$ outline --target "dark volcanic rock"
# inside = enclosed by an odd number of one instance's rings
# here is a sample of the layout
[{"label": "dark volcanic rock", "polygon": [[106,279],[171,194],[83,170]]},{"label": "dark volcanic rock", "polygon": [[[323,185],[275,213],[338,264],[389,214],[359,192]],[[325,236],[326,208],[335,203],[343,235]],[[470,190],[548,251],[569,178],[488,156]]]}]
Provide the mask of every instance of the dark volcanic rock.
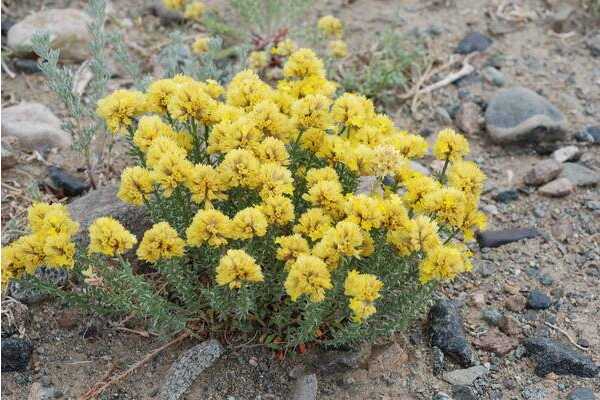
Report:
[{"label": "dark volcanic rock", "polygon": [[452,358],[465,367],[474,365],[475,355],[468,341],[466,340],[463,328],[462,319],[456,306],[452,301],[446,300],[440,300],[433,306],[429,312],[429,332],[431,345],[439,347],[446,355]]},{"label": "dark volcanic rock", "polygon": [[23,371],[27,369],[33,348],[33,346],[31,342],[27,340],[18,338],[7,338],[1,340],[1,372],[14,372]]},{"label": "dark volcanic rock", "polygon": [[467,34],[459,43],[454,53],[463,54],[468,54],[474,52],[479,52],[484,51],[491,45],[493,41],[491,39],[479,32],[474,31]]},{"label": "dark volcanic rock", "polygon": [[527,352],[528,356],[533,358],[538,363],[534,371],[538,376],[542,377],[551,372],[561,375],[565,375],[570,374],[582,377],[594,377],[598,375],[599,367],[595,365],[592,359],[582,354],[576,350],[564,344],[548,338],[540,337],[535,337],[524,340],[523,344]]},{"label": "dark volcanic rock", "polygon": [[13,65],[15,70],[27,74],[32,74],[41,72],[37,61],[32,59],[24,59],[18,58],[13,61]]},{"label": "dark volcanic rock", "polygon": [[534,238],[540,235],[539,231],[534,228],[517,228],[513,229],[509,229],[496,231],[488,231],[478,232],[476,236],[478,244],[482,248],[487,247],[494,248],[513,242],[524,239]]},{"label": "dark volcanic rock", "polygon": [[78,196],[82,194],[90,188],[90,185],[82,181],[78,178],[71,175],[59,167],[53,166],[48,167],[49,176],[56,188],[63,192],[65,196],[69,197],[73,197]]},{"label": "dark volcanic rock", "polygon": [[507,203],[518,200],[519,195],[516,189],[509,189],[500,192],[494,195],[493,198],[496,201],[500,203]]},{"label": "dark volcanic rock", "polygon": [[529,294],[527,300],[527,307],[531,309],[539,310],[546,309],[550,307],[552,303],[552,301],[550,297],[544,293],[538,290],[532,290]]}]

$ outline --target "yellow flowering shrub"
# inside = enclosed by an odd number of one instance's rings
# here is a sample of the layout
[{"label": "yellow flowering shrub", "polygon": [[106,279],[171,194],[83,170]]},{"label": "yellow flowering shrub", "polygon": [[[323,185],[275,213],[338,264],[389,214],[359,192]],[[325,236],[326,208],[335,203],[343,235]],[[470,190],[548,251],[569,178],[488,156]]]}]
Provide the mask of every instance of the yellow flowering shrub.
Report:
[{"label": "yellow flowering shrub", "polygon": [[[296,49],[292,42],[282,42],[272,53],[286,58],[282,80],[268,85],[252,70],[244,70],[223,86],[213,81],[198,81],[183,75],[150,83],[145,93],[125,90],[116,91],[98,102],[98,111],[111,131],[129,141],[136,163],[123,171],[118,196],[125,203],[145,208],[155,224],[138,239],[111,216],[99,218],[89,226],[89,246],[77,256],[72,238],[79,228],[62,205],[35,204],[28,213],[31,232],[2,250],[2,282],[33,273],[39,265],[68,268],[96,285],[85,291],[102,310],[111,313],[131,313],[170,331],[201,326],[215,334],[232,331],[251,332],[257,341],[276,347],[288,347],[311,341],[333,345],[349,344],[389,334],[401,328],[421,311],[436,284],[471,269],[470,252],[465,244],[486,222],[478,204],[485,177],[474,162],[464,160],[470,151],[465,137],[449,129],[440,132],[432,153],[445,164],[442,171],[428,176],[411,168],[411,161],[429,152],[426,140],[397,128],[388,116],[378,113],[370,100],[355,93],[336,93],[337,84],[327,79],[323,62],[309,48]],[[323,18],[318,27],[335,38],[342,32],[335,19]],[[356,193],[361,178],[372,181],[370,192]],[[139,270],[131,267],[132,258],[147,265]]]}]

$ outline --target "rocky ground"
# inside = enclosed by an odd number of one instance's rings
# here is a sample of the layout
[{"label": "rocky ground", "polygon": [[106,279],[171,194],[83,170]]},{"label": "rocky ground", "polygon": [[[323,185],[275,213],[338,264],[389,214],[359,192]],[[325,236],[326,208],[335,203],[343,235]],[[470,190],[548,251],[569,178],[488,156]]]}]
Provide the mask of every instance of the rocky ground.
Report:
[{"label": "rocky ground", "polygon": [[[474,271],[442,286],[435,306],[407,331],[374,346],[350,352],[324,352],[313,348],[281,358],[266,349],[235,343],[223,346],[186,339],[164,351],[107,391],[104,399],[177,398],[181,387],[189,385],[185,399],[311,399],[373,399],[595,399],[600,395],[600,323],[595,315],[600,308],[600,119],[600,34],[598,21],[576,1],[402,1],[318,1],[317,12],[337,14],[346,24],[351,48],[359,49],[369,45],[369,33],[390,27],[425,42],[432,57],[445,61],[455,52],[474,54],[467,60],[474,72],[421,98],[416,107],[406,104],[393,111],[397,124],[427,136],[441,128],[452,124],[469,135],[473,156],[490,179],[481,205],[490,218],[489,231],[479,234]],[[78,398],[96,382],[128,367],[165,343],[137,326],[102,319],[65,308],[61,301],[41,299],[24,289],[15,291],[2,303],[2,395],[9,399]],[[46,164],[58,165],[85,183],[80,158],[65,148],[67,139],[59,124],[65,113],[38,74],[29,73],[27,60],[19,58],[6,62],[15,77],[2,70],[2,214],[3,243],[18,227],[10,221],[18,220],[31,197],[28,188],[53,178]],[[65,194],[74,215],[85,223],[95,213],[111,212],[134,223],[140,219],[125,207],[114,209],[114,192],[109,188],[72,200],[83,189],[72,183]],[[129,28],[131,40],[147,43],[174,28],[162,26],[159,18],[142,13],[145,3],[113,1],[114,12]],[[7,21],[18,21],[41,6],[36,2],[7,2],[3,10],[3,50]],[[82,7],[81,2],[44,1],[44,8]],[[460,63],[455,70],[445,70],[432,78],[432,83],[460,69]],[[108,170],[99,183],[109,184],[114,177]],[[40,102],[43,106],[17,106],[20,101]],[[57,192],[42,191],[43,196],[55,201]],[[515,143],[515,139],[528,139],[529,144]],[[213,366],[203,369],[223,351]],[[35,114],[36,126],[27,125]]]}]

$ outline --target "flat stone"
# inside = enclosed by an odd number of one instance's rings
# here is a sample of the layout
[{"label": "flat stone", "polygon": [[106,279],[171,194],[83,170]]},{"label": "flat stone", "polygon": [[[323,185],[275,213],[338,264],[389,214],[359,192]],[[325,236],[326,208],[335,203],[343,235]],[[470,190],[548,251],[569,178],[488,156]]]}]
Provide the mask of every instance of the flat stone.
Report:
[{"label": "flat stone", "polygon": [[473,341],[473,345],[477,348],[494,353],[499,356],[504,356],[518,346],[518,341],[504,334],[494,327],[486,333]]},{"label": "flat stone", "polygon": [[516,87],[500,90],[494,95],[488,104],[485,115],[486,127],[491,139],[496,143],[552,141],[562,139],[566,136],[567,122],[565,116],[554,106],[548,100],[529,89],[522,87]]},{"label": "flat stone", "polygon": [[572,375],[592,378],[598,375],[599,367],[595,364],[591,358],[581,353],[572,347],[557,341],[544,337],[535,337],[524,340],[523,344],[527,352],[527,356],[532,357],[537,363],[535,371],[538,376],[543,377],[551,372],[560,375]]},{"label": "flat stone", "polygon": [[479,132],[481,127],[482,119],[482,111],[479,105],[473,102],[468,101],[461,104],[457,113],[455,117],[455,123],[458,129],[466,134],[473,135]]},{"label": "flat stone", "polygon": [[224,350],[218,341],[213,339],[201,343],[185,351],[179,358],[170,368],[166,376],[165,382],[161,388],[158,395],[158,400],[177,400],[181,398],[199,375],[207,368],[213,365],[216,360],[220,357]]},{"label": "flat stone", "polygon": [[525,184],[532,186],[539,186],[551,181],[559,175],[563,168],[562,163],[554,159],[547,159],[537,163],[525,174],[524,179]]},{"label": "flat stone", "polygon": [[510,311],[516,312],[520,312],[524,309],[526,305],[526,301],[522,296],[518,295],[514,295],[507,298],[504,303],[506,309]]},{"label": "flat stone", "polygon": [[566,196],[570,194],[574,191],[575,187],[573,183],[569,179],[565,178],[558,178],[542,186],[537,191],[542,195],[550,197],[562,197]]},{"label": "flat stone", "polygon": [[465,368],[475,364],[476,357],[464,333],[462,320],[457,307],[452,301],[446,300],[440,300],[429,310],[429,333],[431,341],[431,345],[439,347],[446,355],[452,358]]},{"label": "flat stone", "polygon": [[542,292],[538,290],[531,290],[527,298],[527,307],[531,309],[538,310],[548,309],[552,305],[552,300],[549,296]]},{"label": "flat stone", "polygon": [[575,145],[568,146],[562,147],[558,149],[552,153],[551,157],[558,162],[561,163],[572,160],[577,160],[581,155],[581,150]]},{"label": "flat stone", "polygon": [[317,376],[314,374],[308,374],[310,375],[305,375],[297,379],[291,398],[293,400],[316,400],[318,391],[318,385]]},{"label": "flat stone", "polygon": [[585,388],[575,388],[570,392],[568,396],[568,400],[595,400],[597,399],[592,390],[593,389]]},{"label": "flat stone", "polygon": [[16,145],[26,151],[43,150],[54,147],[61,149],[69,148],[72,144],[72,140],[70,135],[62,129],[60,120],[43,104],[31,102],[23,102],[19,104],[2,109],[1,131],[3,137],[16,137]]},{"label": "flat stone", "polygon": [[28,367],[33,347],[32,343],[28,340],[14,337],[12,338],[3,338],[1,341],[1,372],[16,372],[25,371]]},{"label": "flat stone", "polygon": [[482,248],[488,247],[493,248],[517,241],[536,237],[540,235],[539,231],[534,228],[513,228],[504,230],[492,231],[488,230],[476,233],[476,238],[479,245]]},{"label": "flat stone", "polygon": [[559,176],[561,178],[566,178],[570,181],[577,186],[594,186],[600,183],[600,173],[577,163],[567,163],[569,162],[563,164],[563,170]]},{"label": "flat stone", "polygon": [[486,375],[490,371],[486,367],[482,365],[478,365],[465,369],[456,370],[448,372],[443,375],[443,379],[447,382],[454,385],[470,385],[478,378]]},{"label": "flat stone", "polygon": [[467,34],[459,43],[454,53],[463,54],[468,54],[474,52],[480,52],[484,51],[491,45],[493,41],[488,37],[479,32],[474,31]]},{"label": "flat stone", "polygon": [[365,344],[357,351],[329,351],[320,356],[319,358],[317,367],[321,373],[328,375],[332,374],[345,372],[362,367],[366,365],[371,354],[371,346]]},{"label": "flat stone", "polygon": [[7,44],[15,54],[21,56],[33,54],[32,39],[34,35],[39,32],[47,33],[50,38],[50,44],[52,48],[59,49],[61,60],[78,61],[85,61],[90,55],[88,46],[92,40],[92,36],[88,29],[88,24],[92,23],[91,17],[80,9],[47,9],[32,14],[16,24],[8,31]]},{"label": "flat stone", "polygon": [[488,66],[482,70],[482,74],[485,80],[494,85],[500,87],[506,83],[506,79],[503,73],[499,70],[491,66]]}]

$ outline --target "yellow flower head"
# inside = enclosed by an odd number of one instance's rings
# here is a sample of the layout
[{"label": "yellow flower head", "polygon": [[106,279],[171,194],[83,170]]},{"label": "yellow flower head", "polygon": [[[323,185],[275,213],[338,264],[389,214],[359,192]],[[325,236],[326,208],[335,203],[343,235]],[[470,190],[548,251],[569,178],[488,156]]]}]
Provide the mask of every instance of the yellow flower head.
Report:
[{"label": "yellow flower head", "polygon": [[347,220],[356,224],[366,231],[379,228],[384,220],[385,217],[383,205],[377,200],[362,194],[360,195],[349,195],[346,202],[345,211],[347,216]]},{"label": "yellow flower head", "polygon": [[329,42],[328,46],[328,50],[331,57],[339,59],[345,58],[348,54],[348,50],[346,42],[345,42],[341,40],[334,40]]},{"label": "yellow flower head", "polygon": [[[337,251],[332,235],[324,236],[323,239],[316,243],[311,252],[312,255],[317,257],[325,262],[329,270],[333,270],[337,268],[339,264],[341,257],[340,253]],[[333,231],[333,228],[329,229]]]},{"label": "yellow flower head", "polygon": [[226,153],[236,149],[244,149],[256,151],[263,138],[263,134],[256,124],[254,120],[248,116],[243,116],[233,122],[223,121],[215,125],[209,137],[209,146],[207,149],[209,153],[213,153],[217,152]]},{"label": "yellow flower head", "polygon": [[191,199],[196,203],[201,204],[205,202],[211,203],[212,201],[221,200],[226,200],[228,197],[226,193],[227,187],[221,176],[212,166],[203,164],[198,164],[193,167],[188,176],[185,185],[192,195]]},{"label": "yellow flower head", "polygon": [[281,105],[282,109],[289,110],[289,107],[293,101],[310,95],[322,95],[326,97],[331,98],[338,86],[335,82],[326,79],[325,75],[312,75],[296,80],[291,79],[289,80],[281,80],[277,82],[277,87],[278,91],[284,98],[273,99]]},{"label": "yellow flower head", "polygon": [[[207,79],[206,81],[206,85],[205,90],[212,98],[216,100],[217,99],[224,93],[225,89],[215,80],[211,79]],[[219,104],[220,107],[223,104]]]},{"label": "yellow flower head", "polygon": [[232,232],[231,236],[236,239],[250,239],[253,237],[261,237],[265,235],[268,227],[267,219],[259,207],[249,207],[237,212],[237,213],[232,220]]},{"label": "yellow flower head", "polygon": [[40,233],[36,234],[32,234],[23,236],[13,242],[11,246],[14,250],[15,263],[17,267],[16,269],[20,270],[24,269],[28,274],[33,274],[39,266],[43,264],[46,256],[44,250],[45,241],[47,236],[43,234]]},{"label": "yellow flower head", "polygon": [[184,12],[184,16],[185,18],[194,20],[199,21],[204,13],[205,7],[203,3],[199,1],[194,1],[194,2],[187,4]]},{"label": "yellow flower head", "polygon": [[482,190],[486,178],[484,174],[474,162],[468,161],[457,161],[452,163],[448,169],[448,181],[451,186],[460,190],[464,193],[467,198],[476,201],[478,200]]},{"label": "yellow flower head", "polygon": [[329,107],[332,101],[323,95],[309,95],[293,103],[291,113],[294,120],[300,128],[306,129],[311,128],[315,128],[324,129],[328,127],[330,123],[330,118]]},{"label": "yellow flower head", "polygon": [[427,176],[420,175],[414,178],[406,180],[404,184],[406,188],[406,192],[403,197],[405,202],[416,211],[424,211],[424,198],[429,194],[441,188],[440,183],[436,180]]},{"label": "yellow flower head", "polygon": [[196,120],[206,125],[210,125],[219,121],[216,115],[218,103],[206,92],[206,85],[200,82],[194,81],[185,83],[180,84],[171,98],[168,104],[168,111],[172,117],[181,121],[185,121]]},{"label": "yellow flower head", "polygon": [[162,119],[158,116],[155,115],[151,116],[144,116],[140,118],[138,125],[133,137],[133,142],[144,154],[152,144],[154,140],[160,136],[172,137],[176,134],[171,127],[162,121]]},{"label": "yellow flower head", "polygon": [[277,195],[275,196],[267,197],[263,202],[260,208],[267,219],[269,224],[283,226],[294,220],[294,207],[290,199],[281,195]]},{"label": "yellow flower head", "polygon": [[337,182],[333,181],[320,181],[312,186],[307,193],[303,194],[303,199],[309,202],[315,207],[319,207],[321,208],[330,215],[335,218],[339,217],[342,213],[344,202],[341,185]]},{"label": "yellow flower head", "polygon": [[323,149],[323,147],[325,144],[325,139],[326,133],[323,129],[313,128],[307,128],[303,133],[300,139],[300,143],[301,147],[314,153],[316,153]]},{"label": "yellow flower head", "polygon": [[175,189],[181,184],[187,181],[193,169],[193,164],[188,160],[178,154],[166,154],[160,159],[153,172],[153,179],[160,187],[164,196],[166,197],[170,197]]},{"label": "yellow flower head", "polygon": [[277,259],[285,262],[287,267],[292,264],[302,255],[306,255],[310,254],[310,248],[308,242],[300,234],[295,234],[288,236],[280,236],[275,239],[275,243],[279,245],[276,254]]},{"label": "yellow flower head", "polygon": [[227,238],[231,236],[231,222],[229,218],[218,210],[212,209],[204,209],[197,212],[186,232],[187,242],[190,246],[194,246],[198,247],[202,245],[206,242],[211,246],[216,247],[223,245],[227,243]]},{"label": "yellow flower head", "polygon": [[171,10],[176,11],[183,9],[185,2],[185,0],[162,0],[163,5],[167,8]]},{"label": "yellow flower head", "polygon": [[180,159],[184,159],[186,156],[186,151],[176,143],[172,138],[161,136],[155,139],[154,139],[146,154],[146,162],[149,167],[154,168],[158,167],[160,160],[166,155]]},{"label": "yellow flower head", "polygon": [[292,78],[301,79],[313,76],[317,76],[324,77],[325,75],[324,64],[317,56],[313,50],[306,48],[301,48],[291,54],[284,66],[283,73],[285,78]]},{"label": "yellow flower head", "polygon": [[242,250],[238,250],[230,249],[221,259],[216,269],[217,274],[215,279],[220,286],[228,285],[230,289],[240,288],[244,283],[249,282],[255,283],[264,281],[264,277],[260,266],[256,263],[255,259]]},{"label": "yellow flower head", "polygon": [[326,233],[326,237],[330,235],[338,252],[342,255],[350,257],[360,257],[361,249],[364,243],[364,237],[359,227],[356,223],[349,221],[341,221],[331,230]]},{"label": "yellow flower head", "polygon": [[375,166],[377,160],[375,151],[369,147],[361,144],[357,146],[352,149],[353,154],[353,158],[356,162],[359,174],[362,176],[369,176],[373,175]]},{"label": "yellow flower head", "polygon": [[210,39],[209,37],[200,35],[201,36],[197,36],[192,45],[192,51],[196,54],[200,55],[206,53],[209,49]]},{"label": "yellow flower head", "polygon": [[446,246],[440,246],[431,251],[421,263],[419,267],[420,271],[420,279],[421,283],[426,283],[432,280],[445,280],[452,279],[459,273],[463,272],[465,269],[465,265],[463,256],[461,252],[457,247],[448,245]]},{"label": "yellow flower head", "polygon": [[292,196],[294,188],[293,183],[294,181],[290,171],[285,167],[272,163],[263,164],[260,169],[260,180],[261,184],[260,195],[263,199],[273,196],[287,194]]},{"label": "yellow flower head", "polygon": [[344,294],[347,296],[370,302],[374,301],[380,297],[380,291],[384,284],[374,275],[361,273],[356,270],[352,270],[347,275],[344,286]]},{"label": "yellow flower head", "polygon": [[452,187],[443,187],[443,188],[433,191],[426,195],[423,201],[423,207],[427,212],[435,215],[439,223],[448,224],[455,228],[461,227],[463,225],[466,213],[466,198],[463,192]]},{"label": "yellow flower head", "polygon": [[330,216],[325,213],[319,208],[311,208],[301,215],[296,226],[294,226],[294,232],[307,236],[313,241],[321,239],[324,235],[332,226],[332,220]]},{"label": "yellow flower head", "polygon": [[178,84],[174,79],[161,79],[150,84],[146,92],[146,98],[148,111],[164,114],[167,114],[167,106],[172,96],[176,91]]},{"label": "yellow flower head", "polygon": [[152,263],[154,263],[162,259],[169,259],[175,257],[179,257],[183,256],[185,243],[178,235],[176,230],[171,227],[167,222],[160,222],[152,226],[152,228],[146,231],[136,253],[139,259]]},{"label": "yellow flower head", "polygon": [[289,164],[289,155],[285,147],[285,144],[280,140],[273,137],[267,137],[260,143],[257,149],[257,155],[259,159],[262,163],[271,163],[276,164],[281,166],[285,166]]},{"label": "yellow flower head", "polygon": [[125,133],[127,129],[132,125],[133,119],[146,111],[146,99],[144,94],[138,91],[124,90],[117,90],[109,95],[98,101],[96,112],[105,122],[110,132],[117,134]]},{"label": "yellow flower head", "polygon": [[331,15],[327,15],[320,18],[317,24],[319,30],[328,37],[339,38],[343,35],[343,26],[341,21],[337,18]]},{"label": "yellow flower head", "polygon": [[441,245],[441,241],[438,232],[438,225],[428,217],[421,215],[412,220],[405,222],[403,226],[396,230],[388,231],[387,240],[393,245],[400,255],[406,256],[416,251],[422,251],[426,253],[430,252]]},{"label": "yellow flower head", "polygon": [[376,308],[372,302],[368,302],[357,298],[351,298],[349,302],[349,307],[353,314],[353,322],[361,323],[372,315],[376,313]]},{"label": "yellow flower head", "polygon": [[451,161],[457,161],[469,153],[469,146],[468,142],[463,135],[457,133],[452,129],[445,129],[439,132],[433,149],[433,153],[436,158],[440,160],[444,160],[448,159]]},{"label": "yellow flower head", "polygon": [[371,125],[367,125],[360,128],[350,128],[349,139],[352,144],[363,144],[373,148],[383,143],[384,138],[378,128]]},{"label": "yellow flower head", "polygon": [[365,126],[374,113],[374,108],[371,102],[363,96],[351,93],[344,93],[336,99],[333,104],[331,113],[334,121],[341,124],[345,125],[349,128],[360,128]]},{"label": "yellow flower head", "polygon": [[153,192],[153,183],[152,174],[147,169],[137,166],[133,167],[128,167],[124,169],[121,175],[121,183],[117,195],[123,202],[139,206],[145,203],[143,202],[149,194]]},{"label": "yellow flower head", "polygon": [[1,288],[4,289],[12,279],[19,278],[23,275],[24,271],[24,265],[20,264],[19,260],[17,260],[17,253],[14,244],[2,248],[1,253],[1,269],[0,273],[1,277]]},{"label": "yellow flower head", "polygon": [[385,142],[390,145],[394,146],[395,149],[400,152],[401,155],[406,158],[411,159],[423,157],[427,152],[428,146],[427,141],[422,137],[418,135],[403,134],[396,134],[388,137]]},{"label": "yellow flower head", "polygon": [[45,263],[51,267],[59,267],[72,268],[74,265],[75,245],[72,241],[70,236],[64,233],[55,235],[48,236],[45,240],[43,251],[45,256]]},{"label": "yellow flower head", "polygon": [[288,142],[291,137],[297,134],[295,125],[291,118],[281,112],[280,108],[273,100],[265,100],[255,105],[250,115],[256,126],[265,136],[276,138],[284,142]]},{"label": "yellow flower head", "polygon": [[267,100],[273,97],[273,90],[269,85],[262,81],[254,71],[247,69],[236,74],[227,87],[226,94],[226,100],[229,105],[246,109],[250,109],[262,101]]},{"label": "yellow flower head", "polygon": [[133,247],[137,242],[136,237],[123,227],[120,222],[113,218],[109,217],[100,217],[93,222],[89,228],[90,242],[88,248],[88,253],[100,253],[108,256],[121,255]]},{"label": "yellow flower head", "polygon": [[332,288],[331,277],[326,265],[320,258],[309,255],[302,255],[292,264],[284,285],[286,290],[292,301],[296,301],[301,295],[306,294],[309,298],[311,302],[320,302],[324,300],[326,290]]},{"label": "yellow flower head", "polygon": [[251,69],[256,70],[260,70],[268,66],[269,60],[268,54],[263,51],[253,51],[249,54],[248,61],[248,65]]},{"label": "yellow flower head", "polygon": [[382,202],[384,209],[384,214],[385,218],[383,224],[388,230],[396,230],[404,228],[408,226],[409,217],[408,212],[400,196],[396,194],[392,194],[386,199]]},{"label": "yellow flower head", "polygon": [[278,56],[287,57],[293,53],[296,49],[297,48],[296,44],[289,38],[282,41],[278,42],[276,46],[271,49],[271,53]]},{"label": "yellow flower head", "polygon": [[28,210],[28,220],[29,226],[34,233],[41,231],[46,217],[50,212],[55,211],[61,212],[68,216],[68,211],[66,207],[59,203],[52,204],[37,202],[31,205]]},{"label": "yellow flower head", "polygon": [[227,178],[230,187],[236,187],[241,186],[253,188],[257,187],[260,182],[260,163],[251,151],[243,149],[236,149],[227,153],[223,161],[219,166],[217,170]]},{"label": "yellow flower head", "polygon": [[474,240],[475,236],[475,231],[485,229],[487,225],[487,220],[486,216],[482,211],[478,210],[475,202],[469,201],[466,206],[465,218],[462,225],[460,228],[463,234],[465,241],[470,241]]},{"label": "yellow flower head", "polygon": [[334,168],[328,167],[324,167],[317,169],[313,168],[309,170],[306,175],[307,187],[311,188],[320,182],[329,181],[333,182],[335,184],[339,185],[339,178],[337,173]]},{"label": "yellow flower head", "polygon": [[34,232],[40,234],[45,237],[52,235],[65,234],[70,237],[77,233],[79,228],[79,224],[73,221],[67,211],[62,208],[58,207],[51,210],[47,213],[39,230]]}]

